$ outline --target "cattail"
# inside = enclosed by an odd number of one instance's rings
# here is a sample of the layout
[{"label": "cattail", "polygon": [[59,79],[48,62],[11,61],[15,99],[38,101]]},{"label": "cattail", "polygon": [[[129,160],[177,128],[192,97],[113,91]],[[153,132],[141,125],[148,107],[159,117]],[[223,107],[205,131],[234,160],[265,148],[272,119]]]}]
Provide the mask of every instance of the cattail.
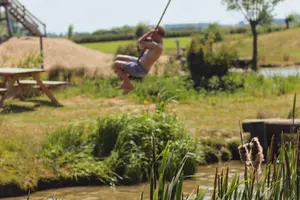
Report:
[{"label": "cattail", "polygon": [[298,133],[298,137],[297,152],[297,167],[299,171],[300,169],[300,133]]},{"label": "cattail", "polygon": [[274,157],[274,147],[275,139],[275,135],[273,135],[271,141],[270,149],[269,156],[269,163],[273,164],[274,160],[275,162]]},{"label": "cattail", "polygon": [[218,179],[218,168],[217,166],[215,174],[214,187],[213,195],[212,196],[212,200],[215,200],[216,198],[217,185]]},{"label": "cattail", "polygon": [[249,152],[247,146],[249,144],[243,144],[245,145],[240,145],[238,148],[240,156],[241,161],[247,165],[251,164],[250,163]]},{"label": "cattail", "polygon": [[257,137],[256,137],[251,140],[250,145],[251,149],[250,150],[250,155],[249,155],[251,163],[254,169],[256,170],[256,171],[258,175],[261,171],[261,165],[264,160],[264,157],[262,148],[259,141]]}]

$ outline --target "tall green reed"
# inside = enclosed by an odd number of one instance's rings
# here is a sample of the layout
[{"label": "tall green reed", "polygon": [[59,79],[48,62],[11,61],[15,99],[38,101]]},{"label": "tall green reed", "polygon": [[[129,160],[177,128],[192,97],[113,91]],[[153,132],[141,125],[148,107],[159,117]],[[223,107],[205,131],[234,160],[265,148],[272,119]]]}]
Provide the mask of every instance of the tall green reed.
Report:
[{"label": "tall green reed", "polygon": [[[172,159],[174,156],[173,149],[174,151],[174,147],[169,141],[166,146],[164,150],[157,156],[155,150],[155,143],[154,141],[156,137],[152,136],[153,161],[151,169],[150,188],[150,200],[181,200],[186,199],[201,200],[205,198],[206,191],[200,191],[198,187],[196,194],[191,193],[185,197],[183,190],[183,179],[184,177],[183,172],[184,166],[189,157],[189,152],[185,155],[177,169],[173,173],[173,177],[171,181],[167,182],[167,175],[171,165]],[[142,191],[140,199],[143,200],[144,198],[143,193]]]}]

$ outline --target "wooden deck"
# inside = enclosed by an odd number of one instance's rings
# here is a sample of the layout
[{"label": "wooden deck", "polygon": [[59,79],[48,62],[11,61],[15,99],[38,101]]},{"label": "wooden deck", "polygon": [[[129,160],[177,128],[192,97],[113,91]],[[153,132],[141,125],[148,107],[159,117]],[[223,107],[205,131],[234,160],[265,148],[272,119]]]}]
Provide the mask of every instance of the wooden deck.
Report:
[{"label": "wooden deck", "polygon": [[272,136],[275,135],[275,139],[274,152],[278,151],[278,148],[280,144],[281,140],[281,134],[293,134],[297,132],[298,129],[299,131],[300,125],[300,119],[295,119],[294,121],[291,119],[279,119],[275,118],[277,119],[248,119],[243,121],[242,126],[244,132],[247,132],[251,134],[251,138],[255,137],[259,137],[258,138],[263,148],[264,153],[266,153],[268,148],[271,144]]}]

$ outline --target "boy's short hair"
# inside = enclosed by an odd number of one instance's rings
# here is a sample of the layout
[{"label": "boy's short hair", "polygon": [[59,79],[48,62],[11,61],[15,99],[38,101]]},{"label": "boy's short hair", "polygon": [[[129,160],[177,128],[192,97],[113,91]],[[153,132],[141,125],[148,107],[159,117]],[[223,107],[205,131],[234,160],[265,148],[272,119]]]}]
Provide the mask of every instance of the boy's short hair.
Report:
[{"label": "boy's short hair", "polygon": [[166,36],[165,35],[165,29],[163,25],[159,25],[158,30],[158,34],[162,37]]}]

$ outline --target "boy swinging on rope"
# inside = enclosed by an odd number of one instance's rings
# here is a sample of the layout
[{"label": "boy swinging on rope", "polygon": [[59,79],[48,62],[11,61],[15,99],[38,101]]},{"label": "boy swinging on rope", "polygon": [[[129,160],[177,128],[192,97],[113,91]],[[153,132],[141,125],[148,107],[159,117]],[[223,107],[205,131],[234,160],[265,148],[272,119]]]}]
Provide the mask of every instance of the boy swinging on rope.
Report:
[{"label": "boy swinging on rope", "polygon": [[[150,70],[152,66],[159,58],[162,54],[163,50],[163,42],[162,38],[164,37],[165,33],[163,26],[159,26],[157,29],[153,29],[147,33],[142,36],[138,41],[139,46],[141,50],[145,50],[145,52],[138,63],[138,58],[136,57],[125,55],[117,55],[114,64],[115,72],[120,76],[124,83],[120,87],[120,89],[124,89],[124,94],[126,94],[133,90],[134,88],[128,76],[129,75],[133,77],[142,78],[146,76]],[[151,38],[152,35],[152,40]]]}]

